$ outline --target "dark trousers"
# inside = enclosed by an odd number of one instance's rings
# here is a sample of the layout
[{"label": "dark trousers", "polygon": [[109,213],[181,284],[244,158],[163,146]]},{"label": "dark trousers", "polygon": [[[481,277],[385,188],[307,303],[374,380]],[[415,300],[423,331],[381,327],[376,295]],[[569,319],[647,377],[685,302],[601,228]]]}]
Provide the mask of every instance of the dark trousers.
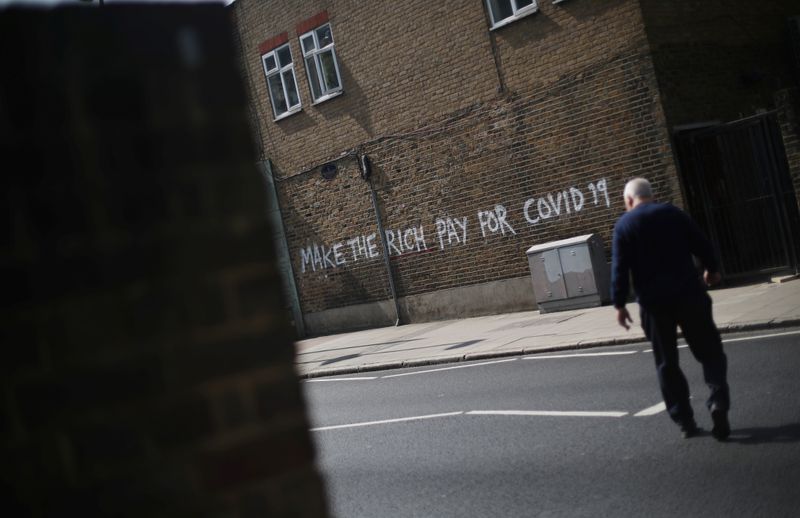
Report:
[{"label": "dark trousers", "polygon": [[711,299],[705,292],[673,304],[649,306],[640,310],[642,326],[646,336],[652,344],[660,387],[670,417],[677,423],[682,423],[694,418],[689,399],[689,388],[685,377],[680,368],[677,344],[677,327],[680,327],[694,357],[702,364],[704,379],[710,390],[707,406],[709,410],[717,408],[727,411],[730,405],[727,377],[727,359],[723,351],[720,335],[713,320]]}]

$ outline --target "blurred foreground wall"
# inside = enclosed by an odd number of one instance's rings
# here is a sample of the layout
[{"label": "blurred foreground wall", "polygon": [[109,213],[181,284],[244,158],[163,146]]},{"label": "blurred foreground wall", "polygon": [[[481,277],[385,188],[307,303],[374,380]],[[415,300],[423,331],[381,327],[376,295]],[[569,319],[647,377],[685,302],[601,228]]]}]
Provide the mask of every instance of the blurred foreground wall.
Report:
[{"label": "blurred foreground wall", "polygon": [[0,330],[2,341],[0,400],[0,476],[3,516],[137,516],[314,517],[326,515],[321,479],[315,469],[307,419],[292,362],[293,350],[272,256],[261,174],[257,170],[227,14],[223,7],[110,7],[31,12],[0,10],[0,171],[0,269]]}]

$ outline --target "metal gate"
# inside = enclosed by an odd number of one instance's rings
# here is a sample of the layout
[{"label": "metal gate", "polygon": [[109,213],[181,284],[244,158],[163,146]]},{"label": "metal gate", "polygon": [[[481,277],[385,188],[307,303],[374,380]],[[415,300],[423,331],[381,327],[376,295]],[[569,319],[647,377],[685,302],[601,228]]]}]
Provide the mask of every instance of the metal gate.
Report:
[{"label": "metal gate", "polygon": [[718,248],[721,258],[721,268],[727,279],[790,269],[797,273],[799,215],[796,198],[789,173],[779,128],[772,113],[698,130],[679,132],[674,138],[690,212]]}]

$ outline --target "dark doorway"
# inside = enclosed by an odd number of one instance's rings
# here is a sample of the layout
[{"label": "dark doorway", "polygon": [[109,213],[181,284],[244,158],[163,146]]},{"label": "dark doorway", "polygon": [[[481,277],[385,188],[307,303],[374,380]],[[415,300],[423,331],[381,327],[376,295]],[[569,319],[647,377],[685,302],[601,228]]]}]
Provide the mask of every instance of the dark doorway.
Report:
[{"label": "dark doorway", "polygon": [[778,126],[772,114],[767,114],[705,128],[679,132],[675,136],[675,143],[689,209],[692,215],[716,245],[720,253],[723,273],[729,279],[786,270],[797,271],[798,243],[800,217]]}]

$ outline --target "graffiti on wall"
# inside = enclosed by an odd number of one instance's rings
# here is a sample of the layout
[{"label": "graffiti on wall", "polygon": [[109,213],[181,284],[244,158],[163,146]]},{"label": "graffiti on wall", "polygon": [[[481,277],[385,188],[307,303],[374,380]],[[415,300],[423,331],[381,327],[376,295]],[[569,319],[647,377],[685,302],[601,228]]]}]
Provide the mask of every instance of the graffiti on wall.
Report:
[{"label": "graffiti on wall", "polygon": [[491,235],[499,231],[504,237],[507,230],[512,235],[516,235],[516,232],[507,220],[507,209],[502,205],[496,205],[493,210],[485,211],[478,211],[477,216],[483,238],[487,238],[487,229]]},{"label": "graffiti on wall", "polygon": [[[503,204],[496,204],[490,208],[482,208],[475,213],[473,221],[469,216],[454,217],[444,216],[435,219],[429,233],[424,224],[403,228],[385,230],[385,242],[390,257],[423,252],[443,251],[449,248],[467,245],[470,223],[474,222],[483,239],[498,235],[507,238],[515,237],[518,233],[511,220],[513,215]],[[574,186],[528,198],[519,208],[521,225],[539,226],[590,208],[610,208],[607,180],[603,178],[582,187]],[[382,255],[377,232],[366,235],[362,235],[331,244],[309,243],[298,251],[301,273],[313,272],[342,267],[352,263],[377,259]]]}]

